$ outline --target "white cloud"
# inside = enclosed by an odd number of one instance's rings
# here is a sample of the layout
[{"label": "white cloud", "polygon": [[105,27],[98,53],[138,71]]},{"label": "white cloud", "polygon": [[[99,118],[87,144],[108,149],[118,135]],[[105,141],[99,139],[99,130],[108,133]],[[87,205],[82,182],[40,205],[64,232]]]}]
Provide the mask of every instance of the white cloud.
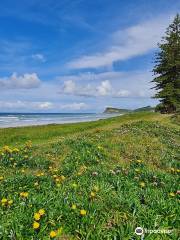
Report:
[{"label": "white cloud", "polygon": [[117,93],[115,95],[115,97],[126,97],[131,96],[131,92],[127,90],[121,90],[117,91]]},{"label": "white cloud", "polygon": [[107,80],[103,81],[98,85],[96,85],[98,86],[89,84],[82,86],[84,85],[79,85],[75,83],[76,82],[72,80],[69,80],[65,81],[63,86],[62,89],[58,92],[60,93],[73,95],[80,96],[92,97],[93,95],[94,97],[101,96],[107,96],[111,94],[112,89],[110,81]]},{"label": "white cloud", "polygon": [[[89,97],[106,97],[108,96],[114,98],[140,97],[150,97],[154,95],[154,90],[150,89],[154,86],[150,81],[152,80],[152,75],[150,71],[144,71],[118,72],[113,71],[94,74],[96,73],[91,73],[76,75],[64,76],[58,80],[65,80],[63,85],[59,92],[60,93],[69,95]],[[85,85],[84,82],[89,82]]]},{"label": "white cloud", "polygon": [[78,103],[74,102],[76,103],[65,104],[60,106],[60,108],[64,110],[64,109],[67,110],[83,110],[88,108],[88,105],[87,104],[82,102]]},{"label": "white cloud", "polygon": [[36,107],[43,110],[43,109],[47,110],[48,109],[52,109],[53,107],[53,103],[49,102],[39,102],[41,103],[36,103],[35,106]]},{"label": "white cloud", "polygon": [[39,78],[36,73],[30,73],[32,74],[26,73],[21,76],[16,73],[13,73],[10,77],[0,78],[0,90],[5,89],[30,89],[39,87],[39,86],[41,82]]},{"label": "white cloud", "polygon": [[49,102],[38,102],[22,101],[18,100],[16,101],[0,101],[0,109],[7,110],[19,109],[20,110],[26,109],[27,110],[33,109],[34,110],[48,110],[53,108],[54,107],[53,103]]},{"label": "white cloud", "polygon": [[105,80],[104,82],[103,80],[99,86],[97,86],[97,95],[102,96],[106,96],[111,94],[112,88],[111,84],[109,80]]},{"label": "white cloud", "polygon": [[103,52],[98,52],[92,55],[83,56],[79,58],[73,60],[66,64],[68,68],[76,69],[91,68],[95,68],[107,66],[111,66],[114,62],[126,60],[136,56],[145,54],[157,47],[157,42],[159,42],[161,38],[164,34],[166,28],[170,22],[173,16],[163,16],[128,28],[127,29],[118,31],[113,34],[111,38],[112,40],[107,47]]},{"label": "white cloud", "polygon": [[61,104],[57,102],[46,102],[22,101],[19,100],[15,101],[0,101],[0,110],[7,111],[13,111],[14,109],[20,111],[43,111],[52,110],[56,112],[60,110],[72,111],[72,110],[76,111],[77,110],[84,110],[88,109],[88,105],[86,103],[80,102],[79,103],[75,102],[70,103],[66,104]]},{"label": "white cloud", "polygon": [[42,62],[45,62],[46,60],[45,56],[43,54],[37,53],[38,54],[33,54],[32,57],[32,59]]},{"label": "white cloud", "polygon": [[75,92],[76,91],[76,87],[75,82],[71,80],[68,80],[64,82],[64,86],[63,89],[64,93],[68,93],[67,94],[69,93],[70,94]]}]

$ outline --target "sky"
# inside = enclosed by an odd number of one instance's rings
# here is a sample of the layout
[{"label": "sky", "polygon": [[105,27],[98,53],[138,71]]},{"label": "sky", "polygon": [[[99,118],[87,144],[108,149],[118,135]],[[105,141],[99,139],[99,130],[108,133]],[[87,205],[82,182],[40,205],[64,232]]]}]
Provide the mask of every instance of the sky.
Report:
[{"label": "sky", "polygon": [[180,11],[180,1],[170,0],[73,0],[30,0],[1,0],[0,25],[0,112],[101,112],[107,107],[113,107],[133,109],[149,105],[155,106],[159,101],[153,98],[154,92],[153,85],[151,81],[154,77],[152,71],[155,58],[155,54],[158,50],[157,43],[161,41],[169,24],[173,21],[174,16]]}]

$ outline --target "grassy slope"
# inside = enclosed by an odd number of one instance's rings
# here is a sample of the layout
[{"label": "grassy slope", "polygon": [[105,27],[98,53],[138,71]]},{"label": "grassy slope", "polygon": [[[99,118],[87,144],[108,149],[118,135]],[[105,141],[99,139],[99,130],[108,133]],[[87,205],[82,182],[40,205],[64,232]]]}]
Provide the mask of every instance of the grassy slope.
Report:
[{"label": "grassy slope", "polygon": [[102,120],[91,122],[80,123],[70,124],[53,125],[37,126],[24,127],[14,128],[10,128],[0,129],[0,146],[6,145],[23,144],[25,141],[30,140],[34,143],[45,143],[51,141],[55,141],[62,137],[69,135],[74,134],[85,132],[88,130],[93,130],[97,128],[104,128],[104,129],[117,127],[126,122],[136,121],[143,120],[156,120],[160,121],[168,118],[164,115],[147,112],[142,113],[128,114],[118,117]]},{"label": "grassy slope", "polygon": [[[149,229],[166,228],[174,229],[172,235],[146,235],[146,239],[177,239],[178,217],[178,197],[175,193],[178,189],[178,149],[180,128],[165,115],[144,112],[129,114],[119,117],[88,123],[61,125],[55,125],[7,129],[0,129],[0,145],[8,144],[22,146],[26,140],[32,140],[34,147],[30,150],[22,150],[10,160],[8,156],[4,155],[0,165],[0,176],[4,176],[5,180],[1,181],[0,200],[4,197],[15,200],[12,207],[0,207],[0,223],[4,235],[4,239],[8,239],[10,229],[16,237],[12,239],[49,239],[48,235],[51,230],[55,230],[63,225],[63,239],[70,239],[74,237],[78,239],[90,239],[94,240],[103,239],[138,239],[134,234],[135,226],[141,226]],[[39,231],[32,230],[33,215],[39,208],[44,208],[46,212],[45,216],[40,220],[41,226]],[[29,198],[24,201],[18,196],[21,191],[29,191]],[[80,209],[84,209],[88,212],[85,217],[80,217]],[[64,181],[59,177],[52,177],[54,175],[67,177]],[[77,209],[71,210],[71,204],[76,204]],[[95,192],[95,198],[90,197],[91,192]],[[48,166],[53,166],[54,172],[49,170]],[[40,171],[44,176],[36,176]],[[34,186],[38,181],[38,186]]]}]

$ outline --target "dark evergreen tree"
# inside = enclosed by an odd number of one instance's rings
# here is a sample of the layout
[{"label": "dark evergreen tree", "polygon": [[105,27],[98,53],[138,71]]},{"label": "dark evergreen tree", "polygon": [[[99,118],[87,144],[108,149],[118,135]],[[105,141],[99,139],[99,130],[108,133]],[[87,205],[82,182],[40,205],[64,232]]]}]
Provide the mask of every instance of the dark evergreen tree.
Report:
[{"label": "dark evergreen tree", "polygon": [[155,61],[155,66],[153,70],[155,77],[152,81],[156,84],[154,88],[158,91],[157,92],[154,97],[160,99],[160,104],[156,108],[156,110],[160,110],[163,113],[168,113],[175,112],[180,110],[180,15],[177,14],[172,24],[167,28],[166,35],[162,40],[162,43],[158,44],[160,51],[157,53]]}]

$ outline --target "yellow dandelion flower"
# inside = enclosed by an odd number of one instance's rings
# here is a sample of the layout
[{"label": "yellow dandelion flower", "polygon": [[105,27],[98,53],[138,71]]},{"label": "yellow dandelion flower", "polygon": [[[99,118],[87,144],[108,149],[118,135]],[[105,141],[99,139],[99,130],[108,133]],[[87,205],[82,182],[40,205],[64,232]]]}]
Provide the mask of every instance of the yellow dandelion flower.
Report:
[{"label": "yellow dandelion flower", "polygon": [[8,205],[12,205],[13,204],[13,200],[9,200],[8,203]]},{"label": "yellow dandelion flower", "polygon": [[16,153],[18,153],[20,150],[18,148],[14,148],[12,151]]},{"label": "yellow dandelion flower", "polygon": [[42,216],[45,214],[45,210],[43,209],[41,209],[37,212]]},{"label": "yellow dandelion flower", "polygon": [[28,192],[21,192],[20,195],[22,197],[27,198],[29,194]]},{"label": "yellow dandelion flower", "polygon": [[35,213],[34,215],[34,219],[37,221],[39,221],[41,217],[42,216],[38,213]]},{"label": "yellow dandelion flower", "polygon": [[5,198],[3,198],[1,201],[2,204],[5,204],[9,201]]},{"label": "yellow dandelion flower", "polygon": [[33,229],[37,229],[41,226],[40,225],[38,222],[34,221],[33,225]]},{"label": "yellow dandelion flower", "polygon": [[12,153],[12,151],[9,146],[8,147],[7,145],[3,147],[3,151],[7,153]]},{"label": "yellow dandelion flower", "polygon": [[72,204],[71,208],[74,210],[77,208],[76,204]]},{"label": "yellow dandelion flower", "polygon": [[64,181],[66,177],[62,175],[61,178],[62,181]]},{"label": "yellow dandelion flower", "polygon": [[90,195],[90,197],[94,198],[96,195],[96,193],[95,192],[91,192]]},{"label": "yellow dandelion flower", "polygon": [[3,176],[0,176],[0,181],[1,181],[5,178]]},{"label": "yellow dandelion flower", "polygon": [[143,182],[141,182],[140,185],[143,189],[145,187],[145,183]]},{"label": "yellow dandelion flower", "polygon": [[51,231],[49,235],[50,235],[50,238],[55,238],[57,236],[57,232],[55,231]]},{"label": "yellow dandelion flower", "polygon": [[138,163],[142,163],[144,161],[140,160],[135,161]]},{"label": "yellow dandelion flower", "polygon": [[170,195],[168,196],[175,197],[176,194],[173,192],[172,192],[168,194]]},{"label": "yellow dandelion flower", "polygon": [[75,183],[73,183],[72,186],[73,188],[77,188],[79,186]]},{"label": "yellow dandelion flower", "polygon": [[83,209],[81,211],[80,209],[80,214],[81,216],[85,216],[87,213],[87,211]]}]

